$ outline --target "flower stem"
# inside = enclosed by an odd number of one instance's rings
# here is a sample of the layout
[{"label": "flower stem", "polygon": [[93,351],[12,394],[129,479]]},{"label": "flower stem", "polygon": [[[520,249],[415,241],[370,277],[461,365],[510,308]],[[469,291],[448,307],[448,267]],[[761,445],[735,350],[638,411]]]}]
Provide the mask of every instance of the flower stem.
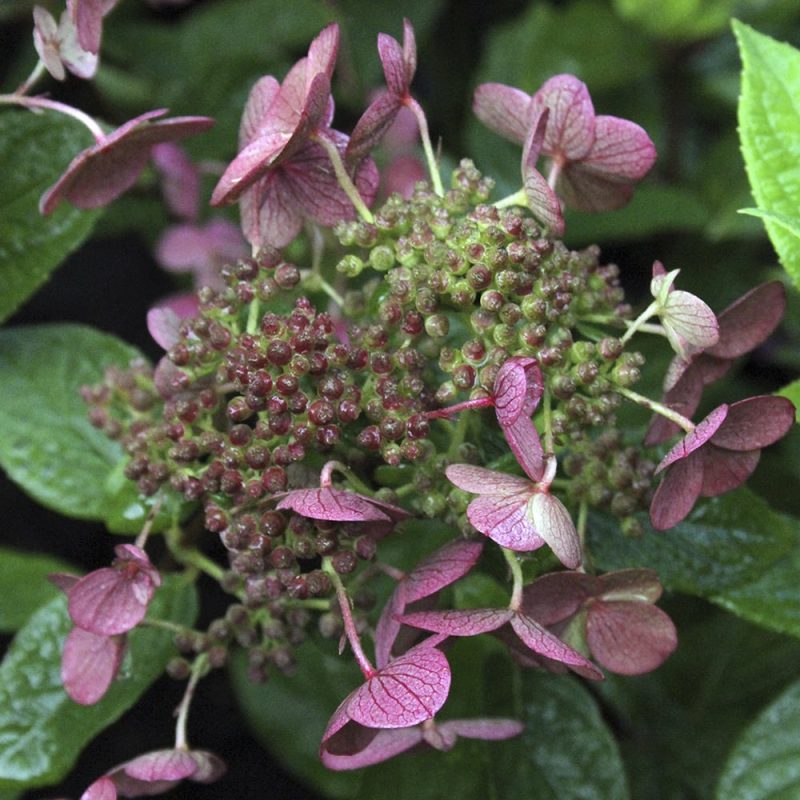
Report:
[{"label": "flower stem", "polygon": [[523,188],[512,194],[495,202],[493,205],[499,209],[505,208],[511,206],[516,206],[527,207],[528,203],[527,196]]},{"label": "flower stem", "polygon": [[628,326],[627,330],[620,340],[622,344],[628,341],[644,324],[649,318],[656,314],[659,308],[658,302],[654,301],[641,313],[637,319],[632,322],[625,322]]},{"label": "flower stem", "polygon": [[375,675],[376,671],[364,652],[352,617],[349,597],[339,575],[331,566],[330,560],[326,558],[323,566],[335,587],[338,601],[343,620],[346,635],[359,666],[367,681]]},{"label": "flower stem", "polygon": [[521,567],[517,556],[515,552],[506,548],[501,548],[504,556],[510,568],[512,576],[513,584],[512,595],[509,604],[509,608],[518,612],[522,602],[523,578]]},{"label": "flower stem", "polygon": [[260,301],[255,297],[250,304],[246,328],[246,332],[251,335],[257,332],[259,325]]},{"label": "flower stem", "polygon": [[322,131],[312,138],[324,148],[334,169],[338,183],[347,196],[358,213],[368,223],[374,223],[374,217],[365,204],[357,188],[348,174],[337,147]]},{"label": "flower stem", "polygon": [[481,408],[493,405],[493,400],[489,397],[485,397],[465,401],[456,404],[452,406],[423,413],[423,416],[428,420],[433,419],[446,418],[454,415],[462,411],[478,408]]},{"label": "flower stem", "polygon": [[148,513],[147,517],[141,531],[133,544],[140,549],[144,549],[145,545],[150,533],[156,517],[161,507],[163,500],[159,499],[152,507]]},{"label": "flower stem", "polygon": [[554,159],[548,176],[547,181],[549,187],[554,190],[559,177],[561,172],[562,166],[558,161]]},{"label": "flower stem", "polygon": [[579,536],[580,548],[582,556],[582,561],[577,569],[581,572],[586,572],[587,562],[590,562],[590,558],[586,548],[586,531],[588,516],[588,505],[586,501],[581,501],[579,505],[577,525],[577,531]]},{"label": "flower stem", "polygon": [[189,709],[192,701],[197,684],[202,677],[207,673],[207,666],[208,658],[207,654],[203,653],[197,657],[193,664],[190,678],[183,697],[177,709],[177,717],[175,739],[175,749],[188,749],[188,742],[186,729]]},{"label": "flower stem", "polygon": [[444,196],[444,190],[439,171],[438,164],[434,155],[429,132],[426,115],[421,107],[413,98],[409,98],[406,102],[406,106],[413,112],[417,120],[420,132],[420,136],[434,190],[438,196]]},{"label": "flower stem", "polygon": [[663,416],[676,424],[688,433],[694,430],[695,426],[690,420],[667,406],[623,387],[616,387],[615,391],[636,403],[650,410]]},{"label": "flower stem", "polygon": [[16,89],[15,94],[20,95],[26,94],[30,89],[46,72],[46,66],[42,60],[40,59],[27,79]]},{"label": "flower stem", "polygon": [[41,97],[31,97],[15,94],[0,94],[0,105],[18,105],[32,109],[42,109],[55,111],[76,119],[89,129],[97,141],[101,142],[105,137],[105,133],[99,125],[93,118],[76,108],[60,102]]}]

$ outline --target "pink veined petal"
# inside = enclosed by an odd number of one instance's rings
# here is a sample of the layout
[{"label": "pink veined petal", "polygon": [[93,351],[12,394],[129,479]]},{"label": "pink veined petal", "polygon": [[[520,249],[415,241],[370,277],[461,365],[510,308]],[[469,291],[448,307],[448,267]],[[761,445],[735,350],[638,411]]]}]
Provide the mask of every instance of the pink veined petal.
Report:
[{"label": "pink veined petal", "polygon": [[520,734],[524,729],[524,725],[517,720],[498,718],[485,718],[483,719],[453,720],[437,723],[437,727],[441,730],[451,732],[457,736],[466,738],[488,740],[505,740]]},{"label": "pink veined petal", "polygon": [[598,578],[599,590],[596,594],[606,601],[629,600],[650,603],[656,602],[662,596],[663,588],[654,570],[643,568],[630,568],[607,573]]},{"label": "pink veined petal", "polygon": [[526,615],[535,619],[542,625],[549,626],[559,623],[572,617],[579,611],[585,601],[596,594],[599,589],[598,579],[585,573],[564,571],[542,575],[523,589],[523,599],[521,608]]},{"label": "pink veined petal", "polygon": [[467,541],[459,539],[447,544],[435,551],[419,563],[403,580],[405,586],[404,595],[407,604],[431,595],[466,575],[477,562],[483,548],[483,543],[479,541]]},{"label": "pink veined petal", "polygon": [[60,43],[59,49],[61,58],[65,66],[76,76],[83,79],[91,79],[96,73],[99,60],[97,54],[91,53],[84,49],[79,43],[77,30],[67,10],[61,14],[58,32]]},{"label": "pink veined petal", "polygon": [[173,781],[181,780],[190,776],[196,771],[197,767],[195,760],[188,750],[172,749],[164,749],[143,754],[121,765],[116,769],[137,780],[148,783],[164,780]]},{"label": "pink veined petal", "polygon": [[58,27],[54,18],[49,11],[40,6],[34,6],[33,11],[34,24],[33,37],[35,49],[50,75],[57,80],[62,81],[67,77],[61,55]]},{"label": "pink veined petal", "polygon": [[734,489],[743,484],[750,476],[755,469],[760,459],[760,450],[744,451],[736,451],[719,448],[711,444],[703,450],[704,465],[703,472],[702,496],[707,497],[718,496]]},{"label": "pink veined petal", "polygon": [[493,395],[497,418],[501,426],[511,425],[522,415],[530,417],[538,406],[543,393],[544,385],[541,370],[536,359],[531,357],[514,357],[506,360],[499,369],[493,385]]},{"label": "pink veined petal", "polygon": [[582,162],[569,162],[558,175],[555,187],[556,193],[566,207],[588,213],[596,213],[615,210],[624,207],[630,200],[634,191],[633,183],[615,180],[586,168]]},{"label": "pink veined petal", "polygon": [[128,578],[121,570],[113,568],[104,568],[85,575],[69,592],[69,615],[78,627],[96,634],[106,636],[127,632],[138,625],[144,617],[154,590],[153,580],[146,574],[140,573]]},{"label": "pink veined petal", "polygon": [[67,0],[67,7],[77,29],[79,41],[83,49],[95,54],[99,53],[102,33],[102,19],[116,4],[119,0]]},{"label": "pink veined petal", "polygon": [[121,636],[108,637],[92,633],[75,627],[68,635],[64,644],[61,666],[61,676],[65,691],[73,701],[82,705],[94,705],[104,696],[118,672],[125,647],[125,639]]},{"label": "pink veined petal", "polygon": [[158,143],[175,141],[205,130],[215,123],[212,119],[204,117],[179,117],[151,122],[154,118],[162,116],[167,110],[162,109],[144,113],[112,132],[101,141],[76,156],[56,183],[43,194],[39,204],[40,212],[45,215],[52,213],[64,197],[80,209],[96,208],[112,201],[135,183],[150,157],[151,149]]},{"label": "pink veined petal", "polygon": [[418,725],[405,728],[376,730],[365,728],[352,723],[341,731],[324,741],[320,751],[321,762],[327,767],[339,771],[360,768],[383,762],[412,748],[423,741],[422,728]]},{"label": "pink veined petal", "polygon": [[703,482],[703,452],[699,452],[674,463],[665,474],[664,478],[656,490],[650,508],[650,516],[653,527],[657,530],[664,530],[674,526],[684,519],[691,511],[700,494]]},{"label": "pink veined petal", "polygon": [[555,193],[549,185],[546,179],[534,168],[528,163],[523,163],[523,186],[529,208],[536,219],[547,227],[554,236],[559,237],[564,234],[564,221],[560,203]]},{"label": "pink veined petal", "polygon": [[752,397],[730,405],[725,421],[714,434],[710,441],[716,446],[731,450],[744,451],[759,449],[774,443],[788,433],[795,421],[795,407],[787,398],[769,395]]},{"label": "pink veined petal", "polygon": [[450,667],[444,655],[434,647],[417,647],[392,661],[351,694],[346,704],[346,713],[353,721],[372,728],[400,728],[407,727],[431,718],[443,706],[449,691],[451,678]]},{"label": "pink veined petal", "polygon": [[403,49],[397,40],[387,34],[378,33],[378,50],[385,78],[388,91],[397,98],[401,98],[408,93],[409,86],[404,59]]},{"label": "pink veined petal", "polygon": [[481,609],[465,609],[438,611],[416,612],[403,615],[400,620],[405,624],[449,636],[472,636],[496,630],[508,622],[515,613],[508,609],[483,608]]},{"label": "pink veined petal", "polygon": [[372,102],[358,121],[352,133],[345,152],[345,163],[351,167],[359,164],[378,144],[394,122],[402,107],[398,98],[390,92],[383,92]]},{"label": "pink veined petal", "polygon": [[526,93],[518,89],[498,83],[486,83],[478,86],[473,97],[473,111],[481,122],[496,133],[518,144],[523,144],[529,132],[531,97]]},{"label": "pink veined petal", "polygon": [[403,23],[403,60],[405,67],[405,83],[409,89],[416,71],[417,63],[417,50],[415,34],[413,26],[411,22],[408,18],[404,18]]},{"label": "pink veined petal", "polygon": [[302,229],[304,218],[291,187],[291,183],[277,170],[268,175],[244,192],[240,199],[240,210],[243,232],[250,245],[259,248],[265,246],[283,247],[289,244]]},{"label": "pink veined petal", "polygon": [[472,500],[467,509],[467,517],[475,528],[502,546],[519,552],[539,549],[544,543],[530,517],[528,503],[531,493],[529,491],[515,495],[484,495]]},{"label": "pink veined petal", "polygon": [[[261,134],[265,134],[271,131],[275,134],[274,121],[270,120],[269,111],[274,102],[280,90],[280,83],[270,74],[259,79],[251,89],[240,124],[239,135],[239,150],[243,149]],[[290,131],[284,131],[287,135]]]},{"label": "pink veined petal", "polygon": [[152,159],[161,176],[162,188],[167,205],[172,213],[185,220],[196,221],[199,211],[200,176],[197,169],[181,147],[172,143],[157,144],[152,151]]},{"label": "pink veined petal", "polygon": [[337,521],[390,521],[390,517],[367,498],[352,492],[329,488],[319,488],[315,489],[300,489],[291,491],[277,504],[276,509],[290,508],[300,514],[315,519]]},{"label": "pink veined petal", "polygon": [[141,572],[146,574],[154,586],[161,586],[161,580],[160,574],[152,564],[145,551],[133,544],[123,544],[115,546],[114,550],[116,557],[116,561],[119,563],[125,562],[129,568],[135,565],[137,572]]},{"label": "pink veined petal", "polygon": [[456,464],[446,467],[445,476],[457,487],[465,491],[480,494],[495,494],[514,495],[531,490],[531,483],[527,479],[499,472],[482,467],[464,464]]},{"label": "pink veined petal", "polygon": [[149,310],[147,314],[147,325],[149,333],[159,346],[167,351],[180,341],[180,332],[181,318],[170,308],[156,307]]},{"label": "pink veined petal", "polygon": [[590,660],[566,644],[540,624],[523,613],[516,613],[511,619],[511,626],[517,635],[527,647],[536,653],[545,657],[564,664],[577,673],[587,678],[595,680],[603,680],[603,674]]},{"label": "pink veined petal", "polygon": [[677,461],[684,459],[711,439],[717,432],[723,424],[729,412],[728,404],[724,404],[711,411],[697,426],[672,448],[662,460],[656,469],[655,474],[659,473]]},{"label": "pink veined petal", "polygon": [[[684,416],[691,419],[700,403],[703,390],[703,371],[692,362],[683,372],[677,381],[665,394],[661,402]],[[654,414],[643,443],[648,447],[663,443],[682,430],[677,424],[658,414]],[[673,364],[679,359],[675,358]]]},{"label": "pink veined petal", "polygon": [[333,73],[338,53],[340,33],[338,23],[331,23],[322,30],[315,38],[309,47],[307,64],[308,82],[312,82],[315,75],[322,72],[329,80]]},{"label": "pink veined petal", "polygon": [[424,165],[416,156],[409,155],[395,157],[382,172],[383,192],[387,197],[395,193],[406,199],[411,199],[417,183],[424,180],[427,174]]},{"label": "pink veined petal", "polygon": [[536,165],[541,151],[549,116],[549,109],[532,109],[529,123],[530,127],[523,144],[521,168],[524,179],[528,172],[536,171]]},{"label": "pink veined petal", "polygon": [[559,499],[548,493],[537,492],[533,494],[529,501],[529,513],[537,533],[550,547],[553,552],[565,566],[571,569],[577,568],[582,560],[582,555],[579,537],[569,513]]},{"label": "pink veined petal", "polygon": [[719,328],[716,317],[708,305],[698,297],[682,290],[675,290],[670,293],[662,313],[662,322],[665,328],[670,328],[696,348],[705,348],[717,343],[719,336]]},{"label": "pink veined petal", "polygon": [[575,77],[566,73],[551,78],[533,95],[532,104],[535,110],[549,108],[550,114],[543,149],[544,154],[571,161],[575,161],[584,158],[589,152],[595,140],[595,119],[594,108],[586,85]]},{"label": "pink veined petal", "polygon": [[219,779],[227,770],[227,766],[221,758],[212,752],[204,750],[191,750],[190,754],[195,762],[196,766],[195,772],[191,776],[192,782],[206,783],[210,783]]},{"label": "pink veined petal", "polygon": [[650,604],[638,602],[615,602],[595,601],[588,610],[586,635],[587,642],[595,659],[612,672],[624,675],[639,675],[652,671],[662,664],[677,646],[677,635],[675,627],[670,618],[660,609]]},{"label": "pink veined petal", "polygon": [[81,796],[80,800],[117,800],[118,797],[116,787],[111,779],[107,776],[103,776],[91,784]]},{"label": "pink veined petal", "polygon": [[724,359],[734,359],[752,350],[766,340],[778,326],[784,314],[786,305],[786,289],[780,281],[772,281],[756,287],[738,299],[718,315],[720,334],[718,343],[706,351],[708,355]]},{"label": "pink veined petal", "polygon": [[405,593],[406,586],[405,581],[401,580],[384,606],[375,629],[375,659],[377,667],[381,669],[387,665],[391,659],[392,649],[401,627],[399,617],[404,611],[407,603]]},{"label": "pink veined petal", "polygon": [[535,482],[541,480],[545,467],[543,450],[538,433],[532,420],[528,417],[521,416],[513,423],[502,426],[502,431],[508,445],[519,464],[530,479]]},{"label": "pink veined petal", "polygon": [[654,165],[656,157],[655,146],[645,131],[638,125],[630,121],[611,116],[602,115],[595,118],[595,139],[590,150],[581,160],[582,168],[606,178],[624,183],[640,181]]},{"label": "pink veined petal", "polygon": [[51,573],[47,575],[47,580],[67,595],[70,590],[80,579],[81,577],[65,573]]}]

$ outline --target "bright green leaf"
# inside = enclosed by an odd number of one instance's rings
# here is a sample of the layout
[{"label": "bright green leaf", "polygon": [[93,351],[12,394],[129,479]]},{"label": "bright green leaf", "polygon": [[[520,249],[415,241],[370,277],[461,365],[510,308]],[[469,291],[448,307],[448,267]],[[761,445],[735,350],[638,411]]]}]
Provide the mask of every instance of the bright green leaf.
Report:
[{"label": "bright green leaf", "polygon": [[31,553],[26,553],[3,547],[0,551],[0,632],[13,632],[20,628],[32,613],[61,592],[47,580],[48,574],[56,572],[70,572],[74,570],[67,563],[52,557]]},{"label": "bright green leaf", "polygon": [[777,394],[786,397],[794,403],[796,410],[796,418],[799,423],[800,421],[800,380],[797,380],[781,389]]},{"label": "bright green leaf", "polygon": [[614,0],[614,7],[621,16],[641,26],[643,30],[656,36],[671,39],[693,40],[709,36],[722,30],[726,27],[736,0]]},{"label": "bright green leaf", "polygon": [[800,218],[754,208],[739,209],[739,213],[746,214],[768,220],[773,222],[791,234],[796,238],[800,239]]},{"label": "bright green leaf", "polygon": [[800,682],[795,682],[773,703],[762,712],[745,732],[732,751],[718,785],[716,795],[719,800],[792,800],[800,795],[800,735]]},{"label": "bright green leaf", "polygon": [[[58,597],[40,609],[18,633],[0,668],[0,788],[16,789],[47,785],[61,780],[71,768],[84,746],[131,707],[163,670],[174,651],[171,633],[142,626],[129,634],[129,646],[118,678],[101,701],[92,707],[75,704],[65,693],[61,685],[60,662],[63,641],[72,624],[67,614],[65,597]],[[155,595],[149,610],[149,617],[169,620],[177,624],[192,625],[197,612],[197,598],[193,585],[187,584],[181,575],[166,579]]]},{"label": "bright green leaf", "polygon": [[800,245],[795,234],[772,216],[777,214],[795,220],[800,210],[800,109],[796,102],[800,79],[800,53],[788,44],[780,43],[735,20],[733,26],[738,41],[743,64],[742,85],[738,116],[742,150],[753,194],[760,209],[766,210],[765,223],[770,237],[783,265],[796,285],[800,286]]},{"label": "bright green leaf", "polygon": [[14,110],[0,113],[0,173],[4,177],[0,184],[0,320],[5,320],[31,295],[43,284],[50,274],[89,234],[99,213],[77,210],[65,202],[50,216],[42,217],[38,210],[39,197],[55,182],[74,156],[93,141],[89,131],[70,117],[52,112],[40,114]]},{"label": "bright green leaf", "polygon": [[109,364],[125,365],[139,355],[136,350],[113,337],[83,326],[73,325],[48,325],[0,330],[0,439],[0,463],[10,477],[41,504],[67,515],[85,519],[102,519],[106,511],[107,499],[105,484],[109,473],[123,456],[121,448],[89,423],[86,406],[79,394],[81,385],[98,383]]}]

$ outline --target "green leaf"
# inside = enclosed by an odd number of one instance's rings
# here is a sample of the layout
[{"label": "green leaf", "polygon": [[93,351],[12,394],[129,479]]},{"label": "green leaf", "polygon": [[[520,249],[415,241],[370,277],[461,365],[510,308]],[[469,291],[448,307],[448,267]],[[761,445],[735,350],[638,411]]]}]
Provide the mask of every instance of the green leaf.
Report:
[{"label": "green leaf", "polygon": [[98,383],[109,364],[126,365],[139,355],[136,350],[111,336],[80,325],[45,325],[0,331],[0,441],[0,464],[12,479],[41,504],[67,515],[85,519],[103,519],[108,501],[105,485],[109,473],[123,457],[122,448],[89,423],[86,406],[79,394],[81,385]]},{"label": "green leaf", "polygon": [[782,388],[777,394],[786,397],[794,403],[796,410],[796,420],[800,423],[800,380],[797,380]]},{"label": "green leaf", "polygon": [[[61,596],[40,609],[17,635],[0,667],[0,788],[28,788],[58,782],[68,773],[84,746],[131,707],[163,670],[174,651],[171,633],[142,626],[128,635],[128,649],[118,678],[101,701],[94,706],[82,706],[75,703],[65,694],[61,685],[60,660],[63,641],[71,626],[66,607],[66,598]],[[194,586],[186,583],[182,576],[168,576],[154,597],[149,610],[149,617],[169,620],[177,624],[192,625],[197,612],[197,599]]]},{"label": "green leaf", "polygon": [[796,238],[800,239],[800,218],[777,213],[755,208],[744,208],[739,210],[740,213],[749,215],[772,221],[794,236]]},{"label": "green leaf", "polygon": [[56,572],[73,572],[73,568],[65,562],[48,556],[22,552],[3,547],[0,551],[0,632],[12,632],[18,630],[38,608],[60,594],[59,590],[47,580],[48,574]]},{"label": "green leaf", "polygon": [[637,24],[644,30],[656,36],[670,39],[691,40],[707,37],[724,29],[737,0],[614,0],[614,6],[620,16]]},{"label": "green leaf", "polygon": [[791,800],[800,794],[800,738],[797,734],[800,729],[800,681],[793,684],[773,703],[764,710],[745,732],[732,751],[718,785],[716,796],[720,800]]},{"label": "green leaf", "polygon": [[741,146],[753,194],[759,208],[766,211],[765,222],[770,237],[784,267],[796,285],[800,287],[800,245],[795,234],[772,216],[776,214],[794,220],[800,210],[800,109],[795,102],[800,84],[800,52],[788,45],[776,41],[735,20],[732,27],[737,38],[743,63],[742,84],[738,113]]},{"label": "green leaf", "polygon": [[796,527],[790,519],[771,510],[765,502],[746,489],[702,502],[685,521],[667,531],[655,531],[647,525],[644,535],[637,539],[624,537],[615,521],[607,517],[593,517],[590,535],[590,551],[598,567],[607,570],[629,567],[651,567],[657,571],[662,582],[669,589],[699,596],[708,597],[755,579],[769,567],[792,550],[797,539]]},{"label": "green leaf", "polygon": [[498,797],[514,800],[527,797],[543,800],[623,800],[629,796],[625,775],[616,742],[600,714],[597,705],[587,690],[573,677],[530,671],[522,676],[519,700],[525,729],[513,742],[514,747],[506,747],[491,754],[492,769],[498,789]]},{"label": "green leaf", "polygon": [[81,211],[64,202],[52,215],[42,217],[38,209],[39,198],[57,179],[75,155],[94,141],[85,126],[64,115],[51,112],[39,114],[13,110],[0,115],[0,191],[0,321],[5,320],[44,283],[50,274],[89,234],[98,216],[99,211]]}]

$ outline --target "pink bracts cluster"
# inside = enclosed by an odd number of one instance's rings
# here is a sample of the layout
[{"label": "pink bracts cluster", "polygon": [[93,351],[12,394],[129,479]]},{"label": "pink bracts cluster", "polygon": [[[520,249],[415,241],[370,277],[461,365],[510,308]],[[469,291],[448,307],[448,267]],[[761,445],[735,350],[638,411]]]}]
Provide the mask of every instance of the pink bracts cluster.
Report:
[{"label": "pink bracts cluster", "polygon": [[118,672],[125,649],[125,635],[143,620],[155,589],[161,585],[161,578],[143,550],[136,546],[126,544],[115,547],[117,557],[111,566],[93,571],[82,578],[59,574],[50,577],[67,594],[69,615],[75,626],[66,639],[62,657],[62,679],[66,691],[73,700],[84,705],[93,705],[104,696]]}]

